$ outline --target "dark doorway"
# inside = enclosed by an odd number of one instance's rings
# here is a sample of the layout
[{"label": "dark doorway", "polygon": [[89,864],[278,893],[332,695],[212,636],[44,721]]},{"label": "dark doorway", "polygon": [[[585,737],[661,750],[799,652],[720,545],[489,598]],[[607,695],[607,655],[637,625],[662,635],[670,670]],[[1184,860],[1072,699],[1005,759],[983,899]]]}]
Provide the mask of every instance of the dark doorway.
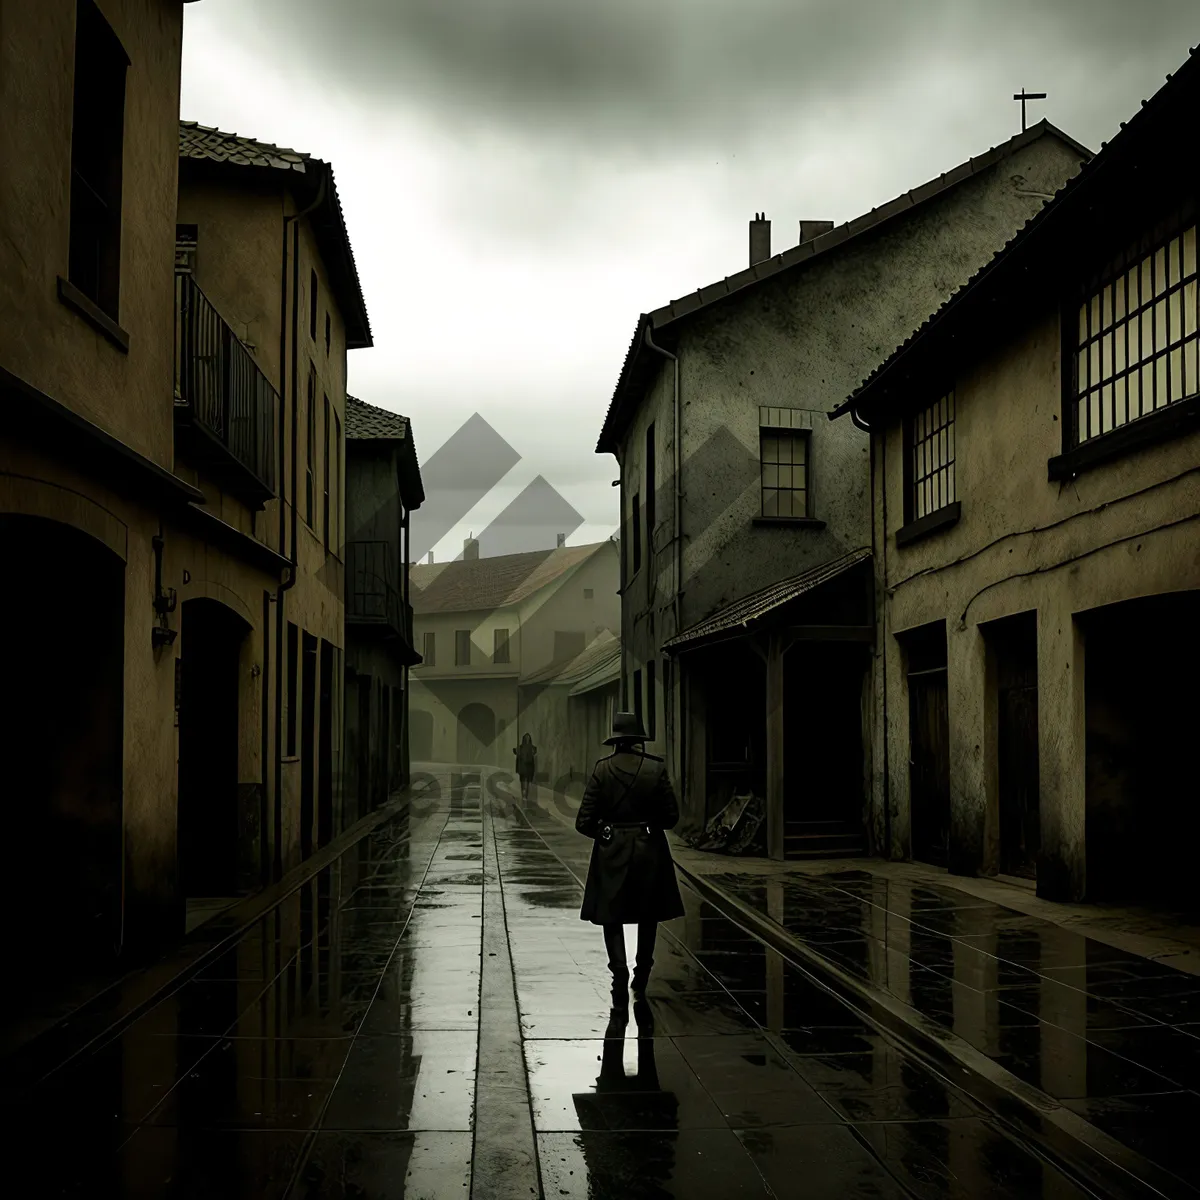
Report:
[{"label": "dark doorway", "polygon": [[948,860],[949,816],[949,759],[947,654],[944,622],[939,622],[906,635],[903,642],[907,657],[907,678],[909,693],[911,855],[914,860],[946,867]]},{"label": "dark doorway", "polygon": [[372,778],[372,759],[371,754],[372,732],[371,716],[372,678],[368,676],[359,676],[357,682],[357,701],[359,737],[358,758],[358,792],[357,797],[359,818],[365,817],[371,810]]},{"label": "dark doorway", "polygon": [[765,802],[766,782],[766,663],[742,640],[701,652],[690,657],[689,668],[704,677],[706,781],[704,821],[711,819],[735,796],[748,790]]},{"label": "dark doorway", "polygon": [[332,840],[334,828],[333,767],[333,723],[335,650],[331,644],[323,640],[320,644],[320,678],[317,821],[317,846],[325,846]]},{"label": "dark doorway", "polygon": [[1036,613],[1028,612],[987,626],[987,637],[995,655],[997,699],[998,803],[999,811],[1000,869],[1003,873],[1035,879],[1040,842],[1038,732],[1038,693]]},{"label": "dark doorway", "polygon": [[413,709],[409,711],[410,734],[410,753],[413,762],[421,763],[433,761],[433,718],[430,712],[420,709]]},{"label": "dark doorway", "polygon": [[232,896],[237,894],[240,828],[238,811],[239,657],[249,625],[227,606],[206,597],[186,601],[181,608],[178,798],[178,854],[181,888],[187,898]]},{"label": "dark doorway", "polygon": [[[3,1006],[20,1005],[38,985],[113,965],[121,945],[123,684],[125,623],[124,563],[102,544],[74,528],[36,517],[0,516],[0,535],[7,560],[0,600],[0,619],[8,636],[0,663],[0,756],[6,840],[12,849],[0,874],[10,986],[0,990]],[[148,628],[144,648],[150,653]]]},{"label": "dark doorway", "polygon": [[483,764],[489,761],[491,755],[496,734],[495,717],[491,709],[484,704],[470,703],[461,710],[458,718],[457,761],[464,764]]},{"label": "dark doorway", "polygon": [[1194,913],[1197,909],[1193,863],[1200,818],[1192,751],[1200,717],[1200,592],[1184,592],[1145,598],[1087,613],[1078,618],[1086,640],[1086,886],[1088,899],[1173,904]]},{"label": "dark doorway", "polygon": [[301,727],[301,809],[300,814],[301,854],[303,859],[310,857],[313,850],[315,798],[316,748],[317,731],[316,716],[318,654],[318,639],[306,632],[302,636]]}]

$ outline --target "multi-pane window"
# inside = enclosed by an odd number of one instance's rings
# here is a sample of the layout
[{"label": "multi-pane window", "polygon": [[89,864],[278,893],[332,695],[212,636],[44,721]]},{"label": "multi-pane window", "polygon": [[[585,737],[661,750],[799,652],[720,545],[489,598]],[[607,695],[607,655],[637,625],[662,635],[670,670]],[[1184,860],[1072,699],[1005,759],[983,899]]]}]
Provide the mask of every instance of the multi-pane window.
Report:
[{"label": "multi-pane window", "polygon": [[910,417],[906,424],[908,492],[906,503],[908,521],[915,521],[939,511],[956,501],[955,452],[955,398],[952,389],[932,404]]},{"label": "multi-pane window", "polygon": [[126,76],[129,60],[117,37],[92,0],[79,0],[76,7],[76,25],[69,223],[69,282],[114,320],[118,315],[121,231],[123,145]]},{"label": "multi-pane window", "polygon": [[811,428],[811,414],[805,410],[762,406],[760,410],[761,508],[764,517],[801,518],[809,516],[809,440]]},{"label": "multi-pane window", "polygon": [[509,629],[494,629],[494,639],[493,662],[499,664],[506,664],[510,662]]},{"label": "multi-pane window", "polygon": [[471,634],[469,630],[457,630],[455,634],[455,661],[457,666],[469,666],[471,657]]},{"label": "multi-pane window", "polygon": [[425,632],[423,635],[422,653],[423,665],[428,666],[434,666],[436,663],[436,636],[434,632]]},{"label": "multi-pane window", "polygon": [[1197,228],[1193,225],[1108,281],[1079,307],[1075,377],[1074,441],[1078,445],[1200,392],[1197,274]]}]

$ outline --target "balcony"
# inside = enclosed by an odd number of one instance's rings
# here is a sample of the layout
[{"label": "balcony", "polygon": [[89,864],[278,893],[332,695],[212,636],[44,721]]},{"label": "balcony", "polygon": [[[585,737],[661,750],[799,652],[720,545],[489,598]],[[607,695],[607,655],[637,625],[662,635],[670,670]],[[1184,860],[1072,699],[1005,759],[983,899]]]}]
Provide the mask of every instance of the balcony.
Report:
[{"label": "balcony", "polygon": [[188,274],[178,273],[175,278],[176,300],[175,343],[175,420],[177,445],[187,459],[213,476],[216,482],[257,510],[275,496],[276,460],[275,433],[280,397],[247,349]]},{"label": "balcony", "polygon": [[400,593],[395,553],[391,544],[382,540],[357,540],[346,543],[346,623],[364,630],[371,630],[386,640],[397,640],[403,644],[405,660],[411,665],[418,659],[412,652],[412,607],[404,603]]}]

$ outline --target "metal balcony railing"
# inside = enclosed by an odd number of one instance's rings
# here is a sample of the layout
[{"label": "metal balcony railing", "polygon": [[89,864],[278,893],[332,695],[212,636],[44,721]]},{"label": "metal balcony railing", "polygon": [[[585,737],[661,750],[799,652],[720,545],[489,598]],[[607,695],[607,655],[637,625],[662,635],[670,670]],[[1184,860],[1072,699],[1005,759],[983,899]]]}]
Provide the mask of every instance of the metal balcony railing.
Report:
[{"label": "metal balcony railing", "polygon": [[175,376],[177,426],[201,430],[207,437],[192,440],[196,451],[202,454],[208,465],[231,468],[225,473],[240,477],[254,500],[261,502],[275,495],[277,392],[238,337],[199,288],[190,274],[176,273]]},{"label": "metal balcony railing", "polygon": [[391,544],[382,540],[356,540],[346,544],[346,620],[386,626],[399,635],[411,638],[410,620],[406,621],[397,581],[394,557]]}]

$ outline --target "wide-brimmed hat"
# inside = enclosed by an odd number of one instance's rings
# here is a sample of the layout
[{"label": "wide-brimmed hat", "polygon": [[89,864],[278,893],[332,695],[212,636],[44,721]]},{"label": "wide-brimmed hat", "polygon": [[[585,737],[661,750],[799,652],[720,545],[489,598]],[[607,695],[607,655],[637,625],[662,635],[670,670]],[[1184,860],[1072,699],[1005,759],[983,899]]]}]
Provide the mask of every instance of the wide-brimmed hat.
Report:
[{"label": "wide-brimmed hat", "polygon": [[646,741],[647,737],[640,718],[635,713],[621,712],[614,713],[612,734],[604,740],[603,744],[612,745],[622,741]]}]

